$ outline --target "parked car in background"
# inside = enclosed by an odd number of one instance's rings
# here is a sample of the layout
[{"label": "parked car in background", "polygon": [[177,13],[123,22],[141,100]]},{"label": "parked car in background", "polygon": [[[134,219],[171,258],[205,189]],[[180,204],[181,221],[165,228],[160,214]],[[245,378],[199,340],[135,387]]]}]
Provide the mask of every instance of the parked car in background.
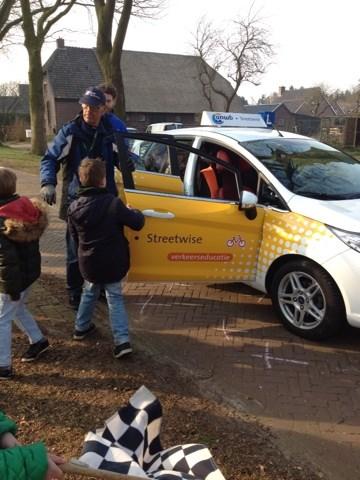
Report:
[{"label": "parked car in background", "polygon": [[158,133],[170,130],[181,128],[183,127],[183,124],[178,122],[164,122],[162,123],[156,123],[148,125],[146,129],[146,133]]},{"label": "parked car in background", "polygon": [[[137,131],[137,129],[132,127],[127,127],[128,134],[129,133],[136,133]],[[128,142],[129,148],[130,150],[134,142],[134,139],[128,138],[127,140]]]}]

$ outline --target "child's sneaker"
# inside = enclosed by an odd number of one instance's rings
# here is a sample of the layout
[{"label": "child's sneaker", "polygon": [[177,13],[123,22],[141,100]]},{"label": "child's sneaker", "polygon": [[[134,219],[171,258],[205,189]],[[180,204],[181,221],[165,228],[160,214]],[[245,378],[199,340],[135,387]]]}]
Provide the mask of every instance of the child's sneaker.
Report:
[{"label": "child's sneaker", "polygon": [[82,340],[92,333],[96,330],[96,328],[95,324],[91,323],[89,327],[86,330],[82,331],[75,329],[74,333],[73,334],[73,339],[76,340]]},{"label": "child's sneaker", "polygon": [[30,362],[35,360],[36,359],[44,352],[49,348],[49,344],[48,339],[44,338],[39,341],[35,343],[30,345],[26,352],[25,352],[21,358],[21,362]]},{"label": "child's sneaker", "polygon": [[9,367],[0,367],[0,380],[8,380],[12,378],[13,378],[14,374],[11,368]]},{"label": "child's sneaker", "polygon": [[132,353],[132,348],[129,342],[126,342],[119,345],[116,345],[114,349],[114,357],[116,358],[120,358],[128,355]]}]

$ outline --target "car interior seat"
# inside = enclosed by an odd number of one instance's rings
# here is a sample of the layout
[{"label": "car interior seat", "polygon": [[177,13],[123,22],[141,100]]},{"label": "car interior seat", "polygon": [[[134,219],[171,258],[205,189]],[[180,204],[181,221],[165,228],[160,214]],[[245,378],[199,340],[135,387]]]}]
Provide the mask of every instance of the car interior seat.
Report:
[{"label": "car interior seat", "polygon": [[[215,199],[238,200],[238,194],[235,176],[232,172],[228,170],[222,165],[214,163],[200,170],[201,178],[206,181],[202,189],[203,195]],[[223,149],[218,149],[213,155],[217,158],[231,165],[232,163],[229,153]]]},{"label": "car interior seat", "polygon": [[[222,165],[216,163],[216,169],[217,177],[219,185],[219,189],[218,198],[229,200],[239,200],[238,190],[236,181],[235,174],[229,170],[228,170]],[[216,158],[231,165],[233,164],[232,160],[229,153],[223,149],[219,149],[216,154]]]},{"label": "car interior seat", "polygon": [[209,166],[200,170],[201,179],[206,180],[203,182],[201,182],[200,192],[201,196],[208,197],[214,199],[219,198],[219,186],[215,170],[211,164]]}]

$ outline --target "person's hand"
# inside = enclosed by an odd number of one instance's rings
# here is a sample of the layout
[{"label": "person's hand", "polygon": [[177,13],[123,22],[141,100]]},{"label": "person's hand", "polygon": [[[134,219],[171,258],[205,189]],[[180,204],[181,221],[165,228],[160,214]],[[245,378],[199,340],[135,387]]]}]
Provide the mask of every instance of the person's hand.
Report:
[{"label": "person's hand", "polygon": [[12,448],[17,446],[20,445],[20,444],[12,433],[8,432],[7,432],[3,434],[0,439],[0,448],[6,449],[7,448]]},{"label": "person's hand", "polygon": [[66,463],[66,460],[56,455],[48,453],[48,468],[46,473],[45,480],[60,480],[64,478],[64,475],[62,471],[58,466],[59,465]]},{"label": "person's hand", "polygon": [[40,191],[40,195],[43,200],[50,205],[52,205],[56,203],[56,190],[55,186],[51,184],[47,184],[42,187]]}]

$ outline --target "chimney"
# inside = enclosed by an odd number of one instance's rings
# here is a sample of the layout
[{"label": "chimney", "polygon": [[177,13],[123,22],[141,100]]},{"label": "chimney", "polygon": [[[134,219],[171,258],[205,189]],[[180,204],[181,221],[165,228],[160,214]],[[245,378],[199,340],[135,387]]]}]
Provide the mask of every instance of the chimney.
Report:
[{"label": "chimney", "polygon": [[286,87],[284,86],[280,86],[279,89],[278,93],[280,97],[283,96],[286,90]]},{"label": "chimney", "polygon": [[18,96],[23,98],[28,99],[29,95],[29,85],[27,84],[18,84]]},{"label": "chimney", "polygon": [[65,42],[63,38],[57,38],[56,41],[57,48],[64,48],[65,46]]}]

